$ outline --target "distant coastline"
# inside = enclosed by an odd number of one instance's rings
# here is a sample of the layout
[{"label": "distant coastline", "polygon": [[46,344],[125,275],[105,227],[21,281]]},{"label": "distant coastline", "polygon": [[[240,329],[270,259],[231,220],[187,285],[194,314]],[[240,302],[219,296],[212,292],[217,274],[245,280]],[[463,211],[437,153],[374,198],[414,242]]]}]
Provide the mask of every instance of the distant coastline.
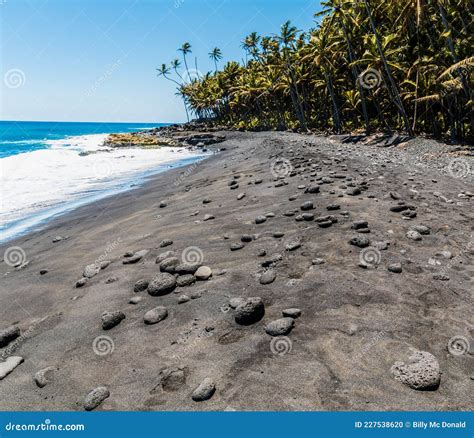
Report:
[{"label": "distant coastline", "polygon": [[0,122],[0,130],[4,134],[0,146],[0,161],[2,168],[2,210],[0,214],[0,241],[4,242],[42,226],[50,219],[80,206],[129,189],[141,184],[148,176],[165,171],[169,168],[189,164],[207,155],[199,151],[194,152],[180,148],[172,148],[149,150],[134,148],[123,150],[113,150],[103,146],[104,141],[111,132],[130,132],[165,126],[165,124],[118,124],[58,122]]}]

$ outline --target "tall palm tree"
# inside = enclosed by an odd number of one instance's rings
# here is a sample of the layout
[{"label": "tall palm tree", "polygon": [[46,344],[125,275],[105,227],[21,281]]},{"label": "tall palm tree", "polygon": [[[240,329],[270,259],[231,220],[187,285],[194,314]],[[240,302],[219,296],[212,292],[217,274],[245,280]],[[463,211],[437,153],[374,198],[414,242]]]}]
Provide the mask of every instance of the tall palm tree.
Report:
[{"label": "tall palm tree", "polygon": [[189,77],[189,69],[188,67],[186,55],[187,55],[190,53],[192,53],[192,47],[190,43],[189,42],[185,42],[178,50],[179,51],[182,53],[183,58],[187,73]]},{"label": "tall palm tree", "polygon": [[223,56],[221,50],[217,47],[216,47],[208,54],[210,58],[210,59],[214,61],[215,67],[215,71],[217,74],[218,69],[217,62],[222,59]]}]

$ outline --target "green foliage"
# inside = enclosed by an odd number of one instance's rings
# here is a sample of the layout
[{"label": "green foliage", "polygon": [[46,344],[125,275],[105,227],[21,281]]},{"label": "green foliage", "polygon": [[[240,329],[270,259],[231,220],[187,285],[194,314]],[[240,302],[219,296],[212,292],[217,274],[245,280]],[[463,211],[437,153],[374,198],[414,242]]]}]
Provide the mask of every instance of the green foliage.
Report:
[{"label": "green foliage", "polygon": [[[228,62],[220,71],[216,65],[223,55],[217,47],[208,55],[215,61],[216,71],[189,82],[176,81],[187,108],[199,118],[215,119],[218,123],[239,128],[310,129],[327,132],[399,130],[411,133],[427,133],[438,137],[448,135],[453,139],[473,139],[473,109],[474,29],[468,12],[471,3],[467,0],[367,0],[328,0],[323,3],[324,11],[318,15],[321,20],[317,28],[304,33],[286,21],[279,35],[261,36],[254,32],[245,38],[242,44],[246,57],[245,63]],[[170,70],[164,65],[159,70],[160,75],[170,78]],[[190,53],[190,45],[186,44],[180,49],[183,54]]]}]

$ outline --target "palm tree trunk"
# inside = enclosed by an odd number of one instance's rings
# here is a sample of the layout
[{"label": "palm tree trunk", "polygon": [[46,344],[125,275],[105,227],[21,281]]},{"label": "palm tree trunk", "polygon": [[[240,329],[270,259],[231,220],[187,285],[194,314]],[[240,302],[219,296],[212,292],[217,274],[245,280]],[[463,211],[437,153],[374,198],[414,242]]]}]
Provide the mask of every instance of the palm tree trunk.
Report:
[{"label": "palm tree trunk", "polygon": [[378,51],[381,58],[384,69],[386,74],[389,81],[389,85],[388,89],[391,89],[391,94],[393,93],[393,100],[404,122],[405,128],[410,136],[412,136],[413,132],[408,120],[408,117],[403,105],[399,92],[392,75],[391,70],[389,66],[385,57],[377,30],[373,18],[370,6],[368,0],[364,0],[365,7],[368,15],[372,30],[374,34]]}]

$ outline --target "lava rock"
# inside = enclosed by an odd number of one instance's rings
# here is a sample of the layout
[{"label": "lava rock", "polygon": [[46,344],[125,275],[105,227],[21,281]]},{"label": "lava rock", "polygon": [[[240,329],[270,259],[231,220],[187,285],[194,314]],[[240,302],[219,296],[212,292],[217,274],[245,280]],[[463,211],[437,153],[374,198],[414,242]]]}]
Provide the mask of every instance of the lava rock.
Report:
[{"label": "lava rock", "polygon": [[148,281],[144,279],[141,279],[137,281],[134,286],[134,292],[138,292],[136,293],[146,290],[148,287],[149,283]]},{"label": "lava rock", "polygon": [[244,325],[250,325],[257,322],[263,318],[265,311],[263,301],[260,297],[251,297],[246,299],[236,308],[235,313],[235,320],[237,324]]},{"label": "lava rock", "polygon": [[110,396],[110,392],[107,387],[101,386],[103,387],[98,387],[93,390],[85,397],[84,402],[84,409],[87,411],[91,411],[98,407],[102,402]]},{"label": "lava rock", "polygon": [[392,366],[391,371],[395,378],[397,380],[415,390],[435,390],[439,387],[441,375],[438,361],[433,355],[428,352],[422,351],[415,351],[409,358],[407,362],[398,361]]},{"label": "lava rock", "polygon": [[174,276],[168,273],[161,273],[154,277],[154,278],[149,285],[147,290],[150,296],[160,296],[165,295],[173,291],[176,287],[176,280]]},{"label": "lava rock", "polygon": [[102,328],[105,330],[109,330],[116,326],[117,325],[124,319],[125,319],[125,315],[124,313],[120,311],[108,312],[107,311],[103,313],[101,318],[102,322]]}]

